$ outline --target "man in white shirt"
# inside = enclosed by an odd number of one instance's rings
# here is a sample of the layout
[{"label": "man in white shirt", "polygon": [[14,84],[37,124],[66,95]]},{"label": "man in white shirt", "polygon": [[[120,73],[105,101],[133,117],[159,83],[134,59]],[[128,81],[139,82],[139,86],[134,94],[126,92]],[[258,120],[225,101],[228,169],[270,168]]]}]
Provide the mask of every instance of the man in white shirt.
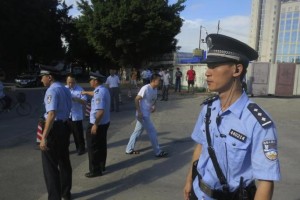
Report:
[{"label": "man in white shirt", "polygon": [[163,77],[162,76],[163,80],[162,94],[162,98],[161,101],[168,101],[168,94],[170,82],[171,77],[169,73],[169,70],[164,70]]},{"label": "man in white shirt", "polygon": [[71,132],[72,132],[78,156],[79,155],[81,155],[85,153],[85,142],[83,130],[83,122],[82,124],[83,116],[83,107],[86,103],[87,99],[86,95],[81,94],[83,90],[82,86],[77,85],[76,82],[75,77],[71,75],[69,75],[66,80],[66,87],[70,90],[72,98],[72,105],[71,112],[69,118],[68,124]]},{"label": "man in white shirt", "polygon": [[169,154],[166,152],[161,150],[157,140],[157,132],[152,122],[149,114],[155,111],[155,105],[157,98],[157,87],[159,86],[161,78],[159,74],[153,74],[151,77],[151,82],[141,88],[138,94],[135,99],[136,113],[137,120],[136,125],[134,131],[131,135],[130,139],[126,148],[126,154],[139,154],[139,152],[134,149],[137,138],[141,135],[144,129],[146,129],[154,151],[156,157],[165,157]]},{"label": "man in white shirt", "polygon": [[[110,92],[111,100],[111,106],[110,110],[111,112],[114,111],[119,112],[119,95],[120,91],[119,84],[120,86],[120,81],[119,77],[115,74],[115,70],[113,69],[111,69],[110,72],[111,75],[108,77],[105,84],[108,86]],[[115,109],[116,107],[116,111]]]}]

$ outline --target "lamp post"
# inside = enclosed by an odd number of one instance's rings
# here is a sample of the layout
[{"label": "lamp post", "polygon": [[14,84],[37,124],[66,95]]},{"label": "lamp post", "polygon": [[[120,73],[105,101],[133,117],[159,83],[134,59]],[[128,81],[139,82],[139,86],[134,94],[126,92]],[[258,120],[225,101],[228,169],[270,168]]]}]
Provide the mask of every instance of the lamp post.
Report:
[{"label": "lamp post", "polygon": [[201,43],[202,41],[201,36],[202,28],[204,28],[206,32],[206,35],[208,35],[206,28],[204,26],[200,25],[200,30],[199,43],[199,51],[201,48]]}]

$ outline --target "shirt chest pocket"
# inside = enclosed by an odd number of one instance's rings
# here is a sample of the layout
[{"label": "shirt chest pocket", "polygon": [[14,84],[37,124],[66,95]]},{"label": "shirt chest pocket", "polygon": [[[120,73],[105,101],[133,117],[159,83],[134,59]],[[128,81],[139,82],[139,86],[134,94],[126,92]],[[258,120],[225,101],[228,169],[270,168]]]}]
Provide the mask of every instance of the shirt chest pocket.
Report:
[{"label": "shirt chest pocket", "polygon": [[237,165],[242,165],[244,159],[245,160],[247,157],[248,153],[250,153],[250,138],[246,138],[244,141],[240,141],[240,140],[228,135],[226,138],[225,143],[228,157],[229,163],[234,163]]}]

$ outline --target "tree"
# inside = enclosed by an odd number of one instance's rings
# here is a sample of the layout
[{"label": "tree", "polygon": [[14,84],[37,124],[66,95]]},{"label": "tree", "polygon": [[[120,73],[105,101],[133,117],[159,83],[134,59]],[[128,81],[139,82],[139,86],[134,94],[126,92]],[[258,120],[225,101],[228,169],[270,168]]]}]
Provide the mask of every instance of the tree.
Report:
[{"label": "tree", "polygon": [[143,61],[146,61],[148,58],[166,53],[169,53],[176,50],[177,41],[175,37],[180,31],[182,24],[182,20],[179,15],[184,8],[183,4],[186,0],[178,0],[178,2],[172,5],[168,5],[168,0],[91,0],[92,6],[86,0],[82,0],[77,4],[82,14],[79,18],[77,24],[80,30],[85,33],[85,36],[90,44],[94,47],[98,54],[103,56],[120,66],[130,66],[140,67]]},{"label": "tree", "polygon": [[62,58],[64,57],[64,51],[61,38],[62,36],[64,23],[68,17],[68,11],[70,8],[63,5],[60,0],[28,0],[24,1],[16,0],[0,0],[0,30],[1,34],[0,41],[0,60],[10,64],[14,72],[21,71],[25,71],[27,68],[27,55],[31,55],[37,62],[47,62],[53,59]]}]

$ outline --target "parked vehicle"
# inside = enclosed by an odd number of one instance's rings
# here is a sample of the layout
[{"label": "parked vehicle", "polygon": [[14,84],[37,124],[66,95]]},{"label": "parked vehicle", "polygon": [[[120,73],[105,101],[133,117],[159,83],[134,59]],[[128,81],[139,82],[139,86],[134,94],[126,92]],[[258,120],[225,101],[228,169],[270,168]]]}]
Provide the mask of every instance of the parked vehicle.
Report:
[{"label": "parked vehicle", "polygon": [[24,74],[19,75],[15,78],[15,82],[17,87],[37,87],[42,85],[40,78],[37,74],[26,74],[22,73]]},{"label": "parked vehicle", "polygon": [[0,69],[0,80],[5,80],[6,76],[5,72],[1,67]]}]

